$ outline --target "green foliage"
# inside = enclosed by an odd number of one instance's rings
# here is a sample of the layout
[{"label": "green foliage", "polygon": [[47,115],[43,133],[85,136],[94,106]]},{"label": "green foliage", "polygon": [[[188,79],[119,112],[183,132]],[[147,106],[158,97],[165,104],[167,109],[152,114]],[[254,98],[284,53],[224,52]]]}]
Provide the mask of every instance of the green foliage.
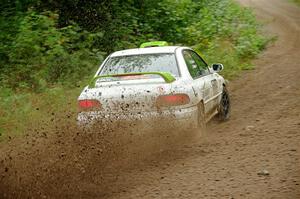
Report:
[{"label": "green foliage", "polygon": [[102,54],[99,50],[91,48],[95,39],[102,36],[100,32],[96,34],[91,34],[83,30],[75,24],[67,26],[63,28],[56,28],[58,15],[51,12],[46,12],[39,14],[29,10],[24,17],[20,20],[17,34],[8,43],[1,46],[0,50],[0,54],[7,58],[2,61],[1,65],[6,66],[1,68],[1,77],[2,83],[14,89],[21,88],[30,89],[37,92],[42,90],[48,85],[55,83],[77,83],[81,81],[84,76],[90,75],[94,69],[96,64],[102,59]]},{"label": "green foliage", "polygon": [[300,0],[291,0],[298,5],[299,7],[300,5]]},{"label": "green foliage", "polygon": [[259,26],[250,10],[242,8],[231,0],[201,0],[196,1],[188,0],[177,1],[169,0],[149,0],[141,1],[137,0],[117,1],[94,1],[90,0],[82,1],[62,1],[54,0],[48,1],[29,0],[12,2],[8,1],[2,5],[3,9],[0,19],[0,27],[3,31],[0,35],[1,42],[0,49],[0,83],[14,89],[25,89],[40,92],[57,83],[65,85],[80,85],[81,81],[92,75],[97,66],[107,54],[119,49],[138,47],[143,41],[164,40],[177,44],[189,45],[212,58],[216,53],[222,51],[222,47],[218,43],[228,41],[230,48],[233,48],[231,58],[233,57],[237,60],[246,60],[252,58],[260,52],[265,45],[266,41],[258,32]]},{"label": "green foliage", "polygon": [[209,63],[216,62],[220,62],[225,65],[225,69],[223,73],[227,78],[231,78],[236,75],[238,71],[251,69],[252,67],[249,61],[257,55],[265,46],[268,41],[269,40],[259,33],[260,26],[257,22],[255,17],[251,10],[247,8],[242,8],[231,0],[217,1],[210,1],[201,1],[202,4],[199,4],[197,10],[198,14],[194,16],[194,20],[186,29],[183,43],[186,43],[205,55]]}]

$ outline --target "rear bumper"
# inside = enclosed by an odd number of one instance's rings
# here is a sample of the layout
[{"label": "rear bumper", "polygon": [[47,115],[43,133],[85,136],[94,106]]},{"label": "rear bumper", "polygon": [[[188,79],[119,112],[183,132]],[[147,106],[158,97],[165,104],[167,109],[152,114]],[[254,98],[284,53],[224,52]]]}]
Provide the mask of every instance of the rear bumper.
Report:
[{"label": "rear bumper", "polygon": [[145,123],[149,125],[153,125],[158,126],[162,123],[169,125],[171,127],[191,127],[193,128],[197,126],[197,119],[198,109],[196,105],[192,107],[185,108],[174,110],[155,111],[147,112],[117,112],[113,113],[93,112],[82,112],[78,114],[77,121],[79,126],[84,126],[94,124],[97,122],[119,122],[117,121],[126,122],[140,122]]}]

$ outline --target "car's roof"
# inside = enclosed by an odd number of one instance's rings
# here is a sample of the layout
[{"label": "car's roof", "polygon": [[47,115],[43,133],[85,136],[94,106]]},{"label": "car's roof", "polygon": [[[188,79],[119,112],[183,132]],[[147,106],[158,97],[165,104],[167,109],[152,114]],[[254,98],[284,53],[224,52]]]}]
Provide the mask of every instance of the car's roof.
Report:
[{"label": "car's roof", "polygon": [[180,47],[178,46],[168,46],[164,47],[153,47],[141,48],[129,49],[115,52],[110,55],[111,57],[120,56],[136,55],[139,54],[148,54],[165,53],[175,53],[175,50]]}]

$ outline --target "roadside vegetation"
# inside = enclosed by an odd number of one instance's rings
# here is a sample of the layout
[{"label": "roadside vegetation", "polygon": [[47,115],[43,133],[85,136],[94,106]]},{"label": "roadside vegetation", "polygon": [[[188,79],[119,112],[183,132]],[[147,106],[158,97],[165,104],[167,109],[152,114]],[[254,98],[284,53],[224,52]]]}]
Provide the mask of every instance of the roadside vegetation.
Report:
[{"label": "roadside vegetation", "polygon": [[300,5],[300,0],[291,0],[298,5],[299,7]]},{"label": "roadside vegetation", "polygon": [[114,51],[129,48],[138,47],[142,42],[154,40],[163,40],[175,45],[183,45],[190,46],[203,55],[209,63],[216,62],[223,63],[225,67],[224,74],[229,79],[237,75],[239,71],[252,68],[250,61],[263,49],[268,41],[259,31],[260,27],[250,9],[241,7],[231,0],[183,0],[179,1],[167,0],[148,0],[142,1],[136,0],[118,1],[120,0],[100,1],[87,0],[61,1],[56,0],[46,1],[37,0],[13,1],[6,0],[0,6],[0,24],[0,140],[8,136],[21,133],[28,125],[43,120],[47,121],[54,112],[76,111],[76,99],[81,89],[92,76],[105,56]]}]

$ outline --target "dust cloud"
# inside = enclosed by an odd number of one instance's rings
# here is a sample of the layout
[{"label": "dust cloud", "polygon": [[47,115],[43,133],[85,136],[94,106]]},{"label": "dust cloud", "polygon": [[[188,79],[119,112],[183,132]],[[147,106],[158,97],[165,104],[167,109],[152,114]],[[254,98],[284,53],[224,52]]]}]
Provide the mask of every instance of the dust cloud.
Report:
[{"label": "dust cloud", "polygon": [[[110,188],[125,177],[126,171],[142,168],[150,158],[159,161],[163,161],[161,154],[180,146],[190,139],[195,139],[197,134],[172,128],[168,122],[164,123],[152,122],[147,123],[142,121],[130,122],[119,121],[103,122],[99,120],[92,125],[78,126],[76,120],[76,113],[53,114],[53,117],[37,125],[33,123],[26,132],[25,137],[17,138],[11,138],[2,147],[0,144],[0,198],[25,198],[29,197],[46,198],[90,198],[109,195],[111,192]],[[115,186],[113,190],[119,190]]]}]

